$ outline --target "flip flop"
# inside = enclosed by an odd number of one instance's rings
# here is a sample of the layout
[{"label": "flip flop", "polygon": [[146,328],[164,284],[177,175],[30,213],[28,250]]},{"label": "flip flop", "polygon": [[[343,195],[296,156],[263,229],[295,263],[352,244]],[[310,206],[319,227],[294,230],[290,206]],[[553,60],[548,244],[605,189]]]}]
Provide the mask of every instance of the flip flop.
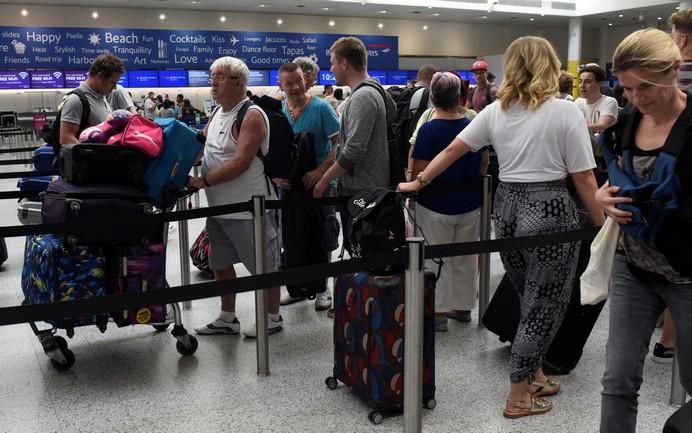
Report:
[{"label": "flip flop", "polygon": [[531,395],[530,402],[507,400],[507,406],[517,409],[523,409],[519,411],[508,411],[506,406],[503,411],[503,415],[505,418],[514,419],[526,416],[543,414],[551,410],[553,406],[551,402],[544,398],[535,398]]}]

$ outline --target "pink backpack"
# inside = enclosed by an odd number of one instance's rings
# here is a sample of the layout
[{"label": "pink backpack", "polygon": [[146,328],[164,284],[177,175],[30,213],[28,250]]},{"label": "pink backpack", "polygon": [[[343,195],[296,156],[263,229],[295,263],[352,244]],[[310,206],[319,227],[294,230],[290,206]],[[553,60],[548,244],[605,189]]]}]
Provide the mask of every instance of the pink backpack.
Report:
[{"label": "pink backpack", "polygon": [[163,132],[160,126],[148,119],[140,115],[135,115],[130,118],[128,123],[124,130],[120,133],[112,136],[108,139],[108,144],[116,144],[135,148],[143,152],[147,155],[153,158],[157,157],[161,153],[163,144]]}]

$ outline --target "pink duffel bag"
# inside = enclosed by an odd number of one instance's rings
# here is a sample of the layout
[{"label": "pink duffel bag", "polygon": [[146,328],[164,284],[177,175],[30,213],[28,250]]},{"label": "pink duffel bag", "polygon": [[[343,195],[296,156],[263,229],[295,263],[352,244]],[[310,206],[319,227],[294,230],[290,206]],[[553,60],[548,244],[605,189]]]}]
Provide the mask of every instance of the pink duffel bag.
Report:
[{"label": "pink duffel bag", "polygon": [[136,148],[152,158],[159,156],[162,150],[163,142],[163,132],[160,126],[148,119],[140,115],[133,115],[130,119],[127,125],[123,131],[109,138],[108,144],[114,144]]},{"label": "pink duffel bag", "polygon": [[107,143],[110,137],[119,133],[122,132],[128,123],[132,114],[125,110],[117,110],[112,113],[112,117],[94,126],[89,127],[85,129],[80,133],[79,140],[82,143]]}]

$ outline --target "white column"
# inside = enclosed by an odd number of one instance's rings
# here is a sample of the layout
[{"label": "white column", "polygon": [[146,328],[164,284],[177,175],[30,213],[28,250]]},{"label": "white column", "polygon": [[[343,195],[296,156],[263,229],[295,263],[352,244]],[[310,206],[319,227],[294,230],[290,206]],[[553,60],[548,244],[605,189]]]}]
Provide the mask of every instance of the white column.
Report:
[{"label": "white column", "polygon": [[[582,21],[581,17],[571,17],[569,21],[568,59],[567,70],[577,77],[578,75],[578,67],[580,63],[581,53],[582,25]],[[574,81],[573,95],[578,97],[578,80]]]},{"label": "white column", "polygon": [[600,31],[599,54],[598,61],[601,67],[606,71],[606,64],[612,60],[608,55],[608,27],[605,22],[601,24]]}]

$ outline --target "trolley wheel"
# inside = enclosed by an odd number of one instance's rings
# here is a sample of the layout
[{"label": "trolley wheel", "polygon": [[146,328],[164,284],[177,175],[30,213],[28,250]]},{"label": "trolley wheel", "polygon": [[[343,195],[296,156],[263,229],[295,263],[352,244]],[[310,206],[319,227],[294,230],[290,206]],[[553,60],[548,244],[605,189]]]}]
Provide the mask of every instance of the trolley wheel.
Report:
[{"label": "trolley wheel", "polygon": [[334,377],[330,376],[325,379],[325,383],[328,388],[328,389],[333,390],[337,389],[338,383],[337,384],[337,379]]},{"label": "trolley wheel", "polygon": [[181,355],[185,356],[189,356],[195,353],[198,347],[198,341],[195,336],[190,335],[189,338],[190,343],[190,347],[186,347],[186,346],[178,340],[176,344],[176,348]]},{"label": "trolley wheel", "polygon": [[371,422],[376,425],[378,425],[382,423],[384,418],[382,414],[377,411],[373,411],[369,413],[368,417]]},{"label": "trolley wheel", "polygon": [[158,325],[152,325],[154,329],[158,332],[162,332],[166,331],[169,327],[170,324],[162,324]]},{"label": "trolley wheel", "polygon": [[51,358],[51,364],[56,370],[61,372],[69,370],[73,366],[75,362],[75,356],[73,352],[69,349],[65,348],[60,348],[61,351],[66,360],[64,364],[57,361]]},{"label": "trolley wheel", "polygon": [[433,398],[428,398],[424,400],[424,406],[426,409],[433,410],[436,406],[436,400]]},{"label": "trolley wheel", "polygon": [[66,340],[63,337],[59,336],[55,336],[54,339],[56,344],[60,350],[64,352],[64,351],[68,349],[68,344]]}]

